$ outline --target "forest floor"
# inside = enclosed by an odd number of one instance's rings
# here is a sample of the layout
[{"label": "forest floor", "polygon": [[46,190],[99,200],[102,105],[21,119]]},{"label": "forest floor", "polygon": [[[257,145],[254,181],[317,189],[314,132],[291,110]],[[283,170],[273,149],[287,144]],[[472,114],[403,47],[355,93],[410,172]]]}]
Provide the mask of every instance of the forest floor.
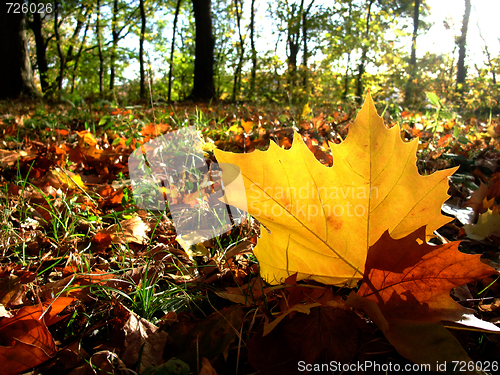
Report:
[{"label": "forest floor", "polygon": [[[235,152],[251,152],[256,149],[265,150],[271,141],[283,148],[291,147],[295,130],[321,164],[333,164],[328,142],[339,143],[346,138],[357,111],[333,106],[268,107],[264,109],[248,104],[178,105],[149,108],[138,106],[119,108],[105,102],[82,107],[60,104],[18,102],[0,103],[0,348],[0,374],[163,374],[300,374],[299,359],[307,363],[369,363],[394,367],[350,368],[347,374],[396,373],[395,367],[412,364],[395,350],[378,327],[366,315],[357,312],[347,332],[330,333],[342,337],[344,348],[335,352],[328,343],[332,338],[319,339],[303,330],[325,317],[312,308],[309,315],[289,311],[291,305],[332,295],[344,302],[352,289],[290,279],[282,286],[269,286],[259,277],[259,265],[252,251],[261,233],[257,219],[244,214],[230,231],[193,246],[179,244],[171,215],[167,212],[146,210],[136,206],[128,166],[129,155],[156,137],[188,125],[196,126],[208,164],[216,163],[214,148]],[[474,239],[463,229],[484,212],[483,200],[500,199],[500,124],[490,119],[463,118],[455,114],[439,119],[431,108],[426,112],[386,111],[383,117],[387,128],[399,124],[404,141],[419,137],[417,170],[424,176],[449,167],[460,167],[449,180],[449,198],[442,210],[452,220],[438,231],[435,243],[461,240],[460,251],[481,255],[484,262],[499,269],[500,222],[494,222],[484,239]],[[484,321],[500,322],[500,286],[496,275],[452,290],[451,296],[463,306],[473,309]],[[466,330],[450,330],[476,363],[500,363],[500,335]],[[262,336],[263,329],[285,311],[287,316],[268,335]],[[190,191],[181,191],[176,201],[186,204]],[[332,374],[332,368],[315,373]],[[328,322],[316,329],[327,330]]]}]

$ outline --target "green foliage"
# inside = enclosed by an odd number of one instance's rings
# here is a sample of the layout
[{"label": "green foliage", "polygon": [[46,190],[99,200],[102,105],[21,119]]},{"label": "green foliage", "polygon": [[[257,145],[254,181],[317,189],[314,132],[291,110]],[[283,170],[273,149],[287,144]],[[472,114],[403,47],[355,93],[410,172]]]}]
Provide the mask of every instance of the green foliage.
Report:
[{"label": "green foliage", "polygon": [[[469,68],[469,79],[459,93],[455,85],[456,63],[454,54],[444,55],[428,54],[417,60],[417,68],[409,82],[411,41],[414,0],[334,0],[321,4],[309,0],[257,1],[254,33],[257,50],[257,69],[254,87],[250,75],[251,61],[249,0],[241,10],[241,40],[238,30],[235,2],[212,0],[212,19],[215,44],[215,62],[214,71],[217,97],[226,100],[238,93],[236,100],[251,100],[302,105],[312,98],[318,102],[347,102],[357,99],[359,84],[371,90],[378,99],[403,101],[403,92],[410,90],[414,94],[407,104],[414,108],[422,107],[426,100],[425,91],[434,92],[445,101],[471,113],[484,114],[499,112],[500,89],[495,76],[500,76],[499,57],[491,55],[485,46],[489,61],[482,67]],[[98,43],[96,2],[88,0],[60,1],[56,11],[42,15],[42,30],[49,69],[46,76],[50,89],[45,95],[61,98],[79,106],[84,99],[110,99],[123,105],[137,101],[139,94],[138,78],[130,78],[131,67],[137,66],[140,17],[136,2],[122,0],[101,2],[99,23],[102,37],[100,54]],[[168,96],[168,71],[173,68],[172,99],[176,101],[186,99],[192,91],[194,73],[195,27],[191,1],[182,1],[179,15],[173,61],[169,61],[173,21],[177,0],[146,1],[147,30],[145,36],[147,78],[152,80],[152,96],[154,100]],[[430,10],[425,0],[421,2],[418,33],[423,34],[429,30],[427,19]],[[30,29],[30,57],[39,82],[38,58],[34,35]],[[100,77],[102,63],[103,92],[100,92]],[[241,78],[239,70],[241,50],[243,52]],[[33,25],[33,15],[28,15],[28,25]],[[111,79],[115,85],[111,91]]]}]

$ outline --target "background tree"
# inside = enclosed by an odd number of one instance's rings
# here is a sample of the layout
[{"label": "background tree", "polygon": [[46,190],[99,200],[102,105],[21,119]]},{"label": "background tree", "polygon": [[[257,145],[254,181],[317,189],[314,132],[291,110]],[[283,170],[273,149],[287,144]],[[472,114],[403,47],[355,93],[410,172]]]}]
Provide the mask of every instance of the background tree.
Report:
[{"label": "background tree", "polygon": [[358,73],[356,90],[356,94],[358,102],[361,103],[363,94],[363,76],[365,72],[366,66],[367,54],[370,47],[370,43],[369,39],[370,35],[370,26],[372,15],[372,7],[375,1],[376,0],[367,0],[366,8],[365,29],[364,37],[362,41],[362,51],[361,56],[358,67]]},{"label": "background tree", "polygon": [[43,25],[44,21],[48,15],[35,12],[33,14],[33,20],[29,24],[30,27],[34,34],[35,39],[36,51],[36,59],[40,80],[41,87],[44,94],[49,90],[49,84],[48,75],[49,69],[47,57],[47,51],[48,41],[44,34],[43,29]]},{"label": "background tree", "polygon": [[[16,98],[22,95],[31,96],[38,96],[39,94],[35,87],[31,65],[27,48],[26,25],[24,13],[8,13],[9,6],[5,1],[0,4],[0,56],[3,56],[0,60],[0,99],[9,99]],[[12,3],[19,4],[25,3],[22,1],[15,1]]]},{"label": "background tree", "polygon": [[177,0],[175,13],[174,18],[172,33],[171,49],[170,54],[170,58],[169,63],[170,65],[168,77],[168,99],[169,103],[172,99],[171,95],[172,91],[172,83],[174,63],[175,38],[177,30],[177,26],[182,0]]},{"label": "background tree", "polygon": [[190,97],[195,100],[212,100],[215,96],[215,89],[213,73],[214,61],[214,41],[212,27],[211,4],[211,0],[192,0],[196,31],[195,41],[196,45],[195,60],[193,89]]},{"label": "background tree", "polygon": [[250,27],[250,34],[251,54],[251,58],[252,64],[251,68],[250,91],[252,94],[255,90],[255,86],[257,67],[257,53],[255,45],[255,0],[251,0],[251,15],[249,29]]},{"label": "background tree", "polygon": [[466,76],[467,72],[465,64],[466,50],[466,41],[469,21],[471,8],[471,0],[465,0],[465,7],[462,25],[461,32],[461,36],[457,39],[457,44],[459,48],[459,54],[457,66],[457,78],[456,82],[457,84],[457,88],[465,83]]},{"label": "background tree", "polygon": [[110,58],[110,67],[109,88],[111,92],[114,89],[116,73],[116,62],[118,54],[118,43],[129,34],[131,30],[130,23],[135,14],[135,9],[129,10],[126,3],[124,3],[119,0],[113,0],[112,9],[112,19],[111,26],[112,44]]},{"label": "background tree", "polygon": [[145,86],[145,79],[144,56],[144,44],[146,29],[146,21],[145,4],[144,4],[146,0],[140,0],[139,5],[141,24],[139,50],[139,55],[140,77],[140,99],[144,99],[146,95]]}]

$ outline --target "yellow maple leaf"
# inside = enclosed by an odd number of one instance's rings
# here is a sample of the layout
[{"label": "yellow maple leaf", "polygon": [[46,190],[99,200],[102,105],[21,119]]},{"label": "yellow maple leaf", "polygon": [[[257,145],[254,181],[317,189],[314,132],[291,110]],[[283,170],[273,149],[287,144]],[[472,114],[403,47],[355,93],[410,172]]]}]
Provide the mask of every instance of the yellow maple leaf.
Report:
[{"label": "yellow maple leaf", "polygon": [[[344,141],[339,144],[330,143],[333,159],[333,167],[326,167],[316,160],[299,135],[295,134],[292,147],[288,150],[282,149],[272,142],[267,151],[257,151],[247,154],[236,154],[215,149],[215,155],[223,170],[223,178],[226,188],[224,197],[229,204],[244,209],[244,196],[248,203],[248,212],[258,219],[270,232],[263,228],[254,253],[259,261],[262,276],[270,283],[278,283],[296,272],[298,279],[310,278],[323,283],[336,285],[353,284],[362,278],[368,249],[387,229],[393,238],[399,239],[425,225],[427,235],[451,220],[440,213],[442,203],[447,199],[448,179],[455,169],[439,171],[429,176],[420,176],[416,166],[417,139],[405,144],[401,139],[399,124],[388,129],[378,114],[369,94],[363,106]],[[243,176],[245,191],[232,190],[230,185],[231,173],[226,184],[225,170],[232,170],[231,164],[238,166]]]}]

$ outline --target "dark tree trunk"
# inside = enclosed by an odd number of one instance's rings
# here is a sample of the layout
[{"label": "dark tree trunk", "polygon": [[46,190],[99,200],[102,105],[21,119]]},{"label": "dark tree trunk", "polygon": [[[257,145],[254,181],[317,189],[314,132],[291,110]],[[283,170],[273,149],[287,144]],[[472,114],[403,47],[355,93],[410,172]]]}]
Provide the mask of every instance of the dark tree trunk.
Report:
[{"label": "dark tree trunk", "polygon": [[307,21],[310,10],[316,0],[312,0],[305,11],[303,11],[302,16],[302,25],[303,47],[303,83],[302,83],[305,88],[307,87],[308,75],[308,58],[309,56],[307,40],[308,36],[308,28]]},{"label": "dark tree trunk", "polygon": [[238,50],[238,62],[237,67],[235,71],[233,85],[232,100],[235,101],[239,93],[241,82],[241,76],[243,64],[244,56],[244,39],[241,30],[241,19],[240,6],[242,12],[243,4],[242,5],[239,0],[234,0],[236,18],[238,30],[239,40],[240,44]]},{"label": "dark tree trunk", "polygon": [[31,24],[31,28],[33,31],[35,39],[36,47],[37,64],[40,78],[40,82],[43,94],[49,90],[49,85],[47,77],[48,71],[48,65],[46,53],[47,47],[46,41],[43,35],[42,30],[42,21],[40,13],[36,12],[33,15],[33,21]]},{"label": "dark tree trunk", "polygon": [[[361,58],[360,63],[358,66],[358,70],[357,89],[356,94],[358,103],[362,103],[362,97],[364,89],[363,86],[363,76],[365,71],[366,65],[366,59],[369,48],[369,45],[365,43],[365,45],[363,45]],[[370,32],[371,8],[375,0],[370,0],[368,4],[366,23],[365,40],[369,40],[368,39]]]},{"label": "dark tree trunk", "polygon": [[191,98],[197,100],[209,100],[215,98],[215,89],[213,73],[214,57],[214,40],[212,30],[211,5],[211,0],[192,0],[195,21],[196,35],[195,41],[196,45],[195,56],[194,83]]},{"label": "dark tree trunk", "polygon": [[460,84],[465,84],[466,72],[465,62],[466,52],[466,40],[469,20],[471,8],[471,0],[465,0],[465,10],[464,14],[462,27],[461,32],[461,36],[457,42],[459,49],[459,55],[457,67],[457,89]]},{"label": "dark tree trunk", "polygon": [[[36,98],[39,94],[35,87],[33,77],[27,46],[26,23],[24,14],[20,13],[8,13],[8,6],[4,1],[0,5],[0,57],[0,91],[0,99],[13,99],[24,95]],[[21,1],[14,1],[14,3],[24,3]]]},{"label": "dark tree trunk", "polygon": [[252,65],[251,71],[250,90],[253,95],[255,88],[256,75],[257,65],[257,52],[256,52],[254,31],[255,29],[255,0],[251,0],[251,7],[250,30],[251,55]]},{"label": "dark tree trunk", "polygon": [[97,0],[97,10],[96,31],[96,35],[98,43],[99,70],[99,93],[102,95],[104,91],[104,61],[102,44],[102,40],[100,26],[100,0]]},{"label": "dark tree trunk", "polygon": [[[350,66],[351,52],[349,49],[348,51],[346,69],[344,79],[344,89],[342,97],[344,99],[346,99],[349,91],[349,72]],[[352,1],[350,1],[349,4],[348,22],[347,35],[351,36],[352,30]]]},{"label": "dark tree trunk", "polygon": [[416,77],[417,69],[417,62],[416,53],[417,41],[419,22],[419,16],[420,0],[414,0],[413,28],[412,39],[411,53],[410,64],[409,78],[406,86],[405,93],[405,103],[406,105],[410,104],[414,95],[414,81]]},{"label": "dark tree trunk", "polygon": [[[287,33],[287,42],[289,51],[288,58],[288,82],[292,89],[295,84],[297,72],[297,56],[299,51],[300,45],[300,24],[304,6],[304,0],[301,0],[300,6],[298,12],[296,13],[296,8],[294,3],[290,17],[297,18],[294,22],[289,22]],[[297,27],[294,26],[298,23]]]},{"label": "dark tree trunk", "polygon": [[117,22],[118,15],[119,9],[118,4],[118,0],[113,0],[112,24],[112,29],[111,33],[112,35],[112,46],[110,58],[110,77],[109,88],[111,92],[114,88],[115,76],[115,66],[117,50],[117,47],[119,39],[119,34]]},{"label": "dark tree trunk", "polygon": [[170,56],[170,62],[169,60],[170,65],[168,79],[168,100],[170,103],[171,99],[172,84],[173,72],[174,51],[175,47],[175,41],[177,26],[178,18],[180,10],[180,8],[182,0],[177,0],[176,10],[175,12],[173,28],[172,34],[172,38]]},{"label": "dark tree trunk", "polygon": [[57,0],[54,3],[54,32],[56,40],[57,46],[57,50],[60,64],[59,65],[59,73],[57,79],[57,89],[62,91],[62,86],[64,75],[65,68],[66,64],[66,58],[63,52],[61,39],[59,32],[59,12],[60,2]]},{"label": "dark tree trunk", "polygon": [[140,8],[141,26],[140,42],[139,51],[140,76],[140,99],[144,99],[146,91],[145,88],[145,80],[144,57],[144,44],[146,29],[146,20],[145,9],[144,4],[146,0],[140,0],[139,7]]}]

